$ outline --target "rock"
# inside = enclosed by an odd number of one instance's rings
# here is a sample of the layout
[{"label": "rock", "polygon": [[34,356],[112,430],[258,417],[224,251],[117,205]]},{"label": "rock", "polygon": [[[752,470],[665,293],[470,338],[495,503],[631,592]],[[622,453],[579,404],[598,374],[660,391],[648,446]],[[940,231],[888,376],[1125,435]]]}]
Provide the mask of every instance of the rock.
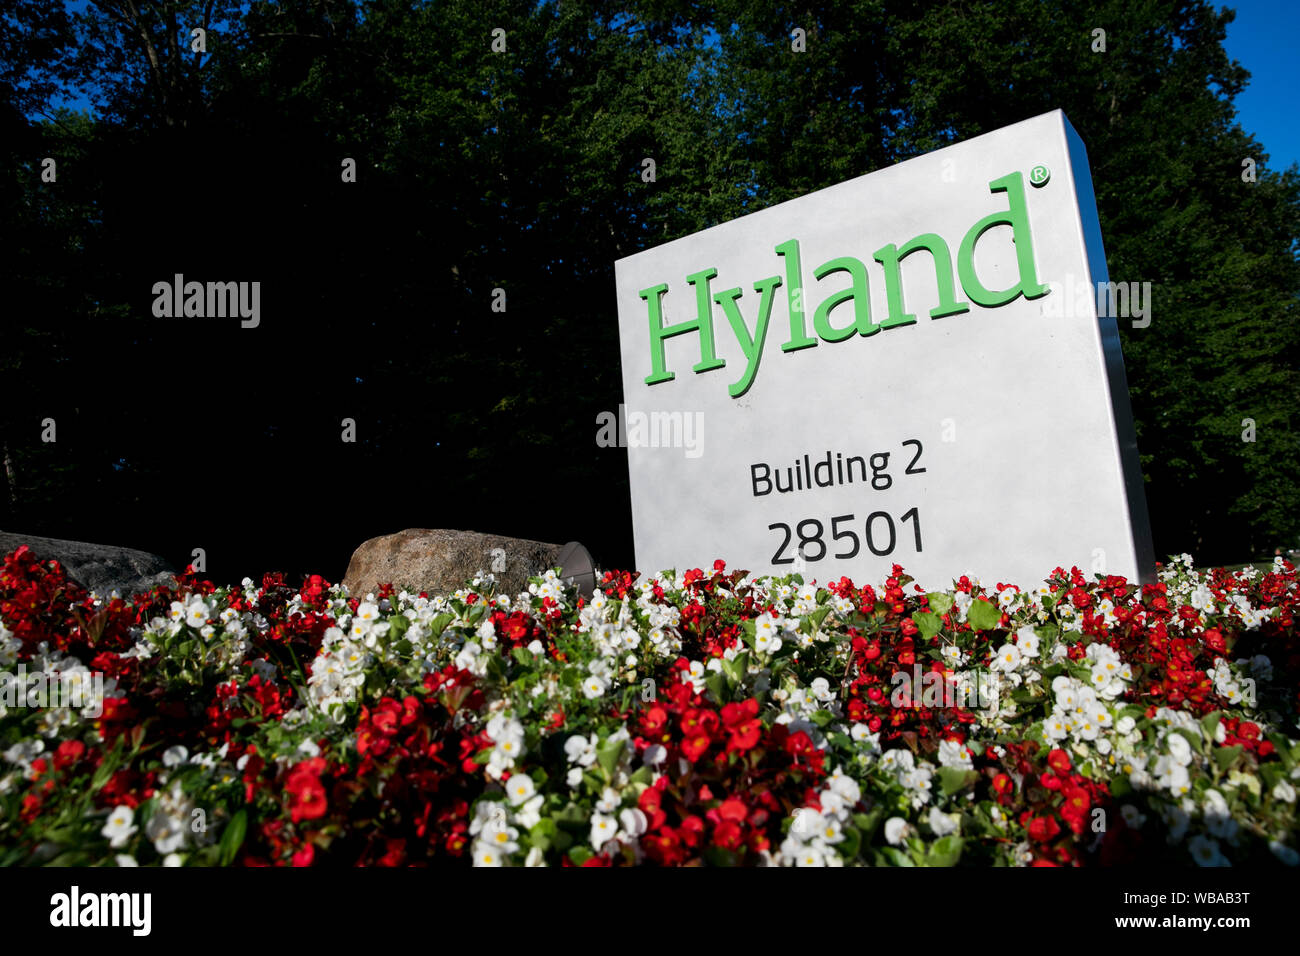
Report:
[{"label": "rock", "polygon": [[494,573],[497,583],[497,593],[515,594],[527,590],[527,579],[557,565],[562,545],[468,531],[437,529],[408,529],[368,540],[353,553],[343,582],[354,597],[376,592],[381,584],[392,583],[397,590],[447,594],[461,587],[480,571]]},{"label": "rock", "polygon": [[174,570],[168,562],[160,556],[134,549],[10,533],[0,532],[0,555],[8,555],[25,543],[37,558],[44,560],[54,559],[59,561],[71,580],[105,598],[115,589],[126,599],[136,592],[147,591],[160,584],[171,584]]}]

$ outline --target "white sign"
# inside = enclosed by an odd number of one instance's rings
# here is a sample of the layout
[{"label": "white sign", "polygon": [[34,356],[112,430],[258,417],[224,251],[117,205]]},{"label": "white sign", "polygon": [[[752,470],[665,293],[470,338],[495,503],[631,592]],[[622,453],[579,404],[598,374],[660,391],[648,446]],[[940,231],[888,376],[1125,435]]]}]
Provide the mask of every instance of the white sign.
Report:
[{"label": "white sign", "polygon": [[715,558],[756,573],[799,573],[822,582],[847,574],[859,584],[882,580],[896,562],[928,589],[944,587],[963,574],[1033,588],[1058,566],[1152,581],[1154,559],[1115,315],[1149,323],[1149,287],[1109,284],[1085,147],[1058,110],[618,260],[616,274],[625,401],[616,425],[628,450],[637,567],[644,572],[710,566]]}]

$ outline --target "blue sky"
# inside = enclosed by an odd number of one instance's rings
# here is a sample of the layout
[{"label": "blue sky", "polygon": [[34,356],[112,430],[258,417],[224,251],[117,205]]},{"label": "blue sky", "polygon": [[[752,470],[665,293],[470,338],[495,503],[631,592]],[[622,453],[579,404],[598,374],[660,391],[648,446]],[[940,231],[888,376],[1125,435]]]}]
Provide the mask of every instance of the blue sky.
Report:
[{"label": "blue sky", "polygon": [[1236,20],[1227,26],[1226,52],[1252,74],[1249,85],[1235,100],[1240,125],[1260,141],[1271,158],[1265,168],[1280,171],[1294,163],[1300,163],[1300,138],[1295,101],[1298,91],[1300,52],[1295,48],[1300,35],[1300,4],[1293,0],[1239,0],[1221,5],[1237,10]]}]

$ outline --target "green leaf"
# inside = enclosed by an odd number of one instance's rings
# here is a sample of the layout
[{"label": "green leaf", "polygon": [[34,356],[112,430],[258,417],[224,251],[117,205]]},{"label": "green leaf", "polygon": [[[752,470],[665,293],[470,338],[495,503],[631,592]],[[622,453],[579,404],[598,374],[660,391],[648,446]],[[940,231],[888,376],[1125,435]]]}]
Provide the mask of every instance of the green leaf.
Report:
[{"label": "green leaf", "polygon": [[529,840],[532,846],[539,848],[543,852],[550,848],[558,831],[555,822],[549,818],[543,818],[529,830]]},{"label": "green leaf", "polygon": [[529,651],[521,647],[514,647],[512,650],[512,656],[521,666],[528,667],[534,663],[534,655]]},{"label": "green leaf", "polygon": [[861,835],[857,829],[852,827],[846,827],[844,831],[844,839],[838,844],[834,845],[832,849],[846,860],[852,860],[857,857],[861,844]]},{"label": "green leaf", "polygon": [[580,807],[573,803],[569,803],[562,809],[554,813],[551,817],[559,827],[580,831],[585,830],[589,823],[589,814]]},{"label": "green leaf", "polygon": [[738,865],[739,859],[736,853],[722,847],[714,845],[707,848],[702,855],[709,865],[719,867],[734,867]]},{"label": "green leaf", "polygon": [[971,604],[968,610],[967,619],[973,630],[978,631],[989,630],[998,627],[1002,613],[998,606],[982,599],[976,598]]},{"label": "green leaf", "polygon": [[942,793],[946,796],[954,794],[978,780],[978,774],[972,770],[964,770],[954,767],[940,767],[939,772]]},{"label": "green leaf", "polygon": [[712,672],[705,680],[705,684],[715,703],[720,704],[727,702],[728,698],[726,694],[727,680],[725,676],[720,672]]},{"label": "green leaf", "polygon": [[955,835],[949,835],[938,840],[930,847],[926,856],[925,865],[936,867],[950,867],[956,865],[961,855],[963,847],[963,839]]},{"label": "green leaf", "polygon": [[626,744],[626,740],[604,741],[597,749],[597,761],[599,765],[605,772],[608,778],[612,778]]},{"label": "green leaf", "polygon": [[929,640],[938,634],[942,628],[942,620],[940,614],[928,612],[917,611],[912,614],[912,619],[919,629],[922,636]]},{"label": "green leaf", "polygon": [[241,808],[232,818],[222,835],[220,843],[220,859],[222,865],[231,865],[244,841],[247,827],[247,813],[246,809]]},{"label": "green leaf", "polygon": [[569,852],[569,860],[576,866],[581,866],[595,855],[592,850],[582,846],[573,847]]},{"label": "green leaf", "polygon": [[1200,722],[1200,726],[1206,740],[1212,742],[1215,738],[1215,732],[1223,716],[1223,712],[1215,710],[1203,717]]},{"label": "green leaf", "polygon": [[915,863],[908,854],[894,847],[885,847],[879,851],[885,859],[886,865],[905,867],[915,867]]},{"label": "green leaf", "polygon": [[885,813],[884,808],[878,807],[869,812],[854,814],[852,818],[856,828],[860,831],[864,843],[869,843],[873,838],[876,831],[884,818]]},{"label": "green leaf", "polygon": [[430,636],[433,638],[440,636],[447,626],[456,616],[449,612],[443,612],[434,617],[430,624]]},{"label": "green leaf", "polygon": [[954,603],[954,599],[950,594],[943,592],[930,592],[926,594],[929,607],[935,615],[941,617],[951,609]]},{"label": "green leaf", "polygon": [[1241,756],[1244,750],[1243,745],[1235,745],[1231,747],[1219,747],[1214,750],[1214,759],[1217,766],[1221,772],[1229,770],[1238,760]]}]

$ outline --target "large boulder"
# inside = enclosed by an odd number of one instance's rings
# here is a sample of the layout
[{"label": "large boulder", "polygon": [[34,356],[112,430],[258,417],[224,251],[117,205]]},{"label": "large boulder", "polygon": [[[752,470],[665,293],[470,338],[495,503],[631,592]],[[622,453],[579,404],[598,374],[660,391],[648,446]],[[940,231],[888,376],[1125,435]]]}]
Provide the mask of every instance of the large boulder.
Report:
[{"label": "large boulder", "polygon": [[174,570],[166,560],[157,555],[133,549],[12,533],[0,532],[0,555],[8,555],[25,543],[40,560],[57,559],[73,581],[105,598],[115,589],[124,597],[151,589],[159,584],[171,584]]},{"label": "large boulder", "polygon": [[527,589],[527,579],[557,565],[562,545],[468,531],[437,529],[408,529],[368,540],[353,553],[343,582],[354,597],[376,592],[381,584],[388,583],[411,592],[451,593],[481,571],[495,574],[498,593],[514,594]]}]

